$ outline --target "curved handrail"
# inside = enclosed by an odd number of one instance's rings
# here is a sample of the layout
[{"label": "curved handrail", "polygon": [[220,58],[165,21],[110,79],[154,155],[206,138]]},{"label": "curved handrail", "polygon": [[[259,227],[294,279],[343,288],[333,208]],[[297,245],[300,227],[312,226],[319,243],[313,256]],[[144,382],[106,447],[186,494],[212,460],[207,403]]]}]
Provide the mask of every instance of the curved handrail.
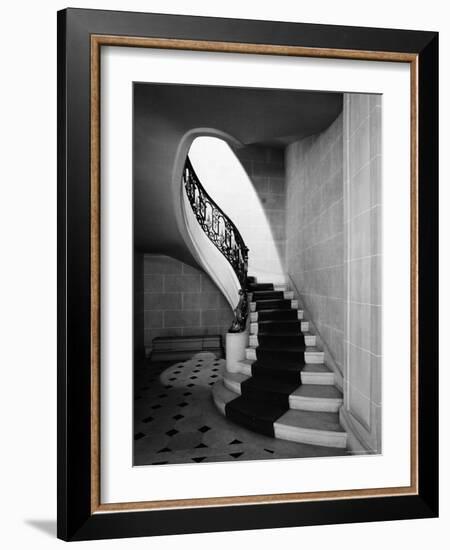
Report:
[{"label": "curved handrail", "polygon": [[233,268],[241,287],[240,294],[240,299],[234,311],[235,316],[229,332],[240,332],[245,330],[248,309],[246,288],[247,284],[248,258],[248,249],[241,235],[233,222],[222,210],[204,189],[188,157],[187,156],[183,172],[182,179],[186,193],[193,211],[200,226],[209,239],[225,257]]}]

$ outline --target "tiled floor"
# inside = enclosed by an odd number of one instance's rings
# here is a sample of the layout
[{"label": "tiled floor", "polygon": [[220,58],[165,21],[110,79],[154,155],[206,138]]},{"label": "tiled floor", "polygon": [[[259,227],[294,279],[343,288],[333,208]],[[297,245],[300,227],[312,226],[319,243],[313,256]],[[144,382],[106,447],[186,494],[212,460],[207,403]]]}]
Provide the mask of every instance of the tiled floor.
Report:
[{"label": "tiled floor", "polygon": [[135,377],[134,444],[134,465],[165,464],[258,460],[274,458],[290,458],[330,456],[346,454],[346,450],[340,450],[279,440],[254,433],[231,422],[219,413],[212,400],[211,387],[220,379],[225,363],[223,359],[216,359],[212,353],[200,353],[193,356],[190,360],[170,365],[166,363],[149,363],[137,369]]}]

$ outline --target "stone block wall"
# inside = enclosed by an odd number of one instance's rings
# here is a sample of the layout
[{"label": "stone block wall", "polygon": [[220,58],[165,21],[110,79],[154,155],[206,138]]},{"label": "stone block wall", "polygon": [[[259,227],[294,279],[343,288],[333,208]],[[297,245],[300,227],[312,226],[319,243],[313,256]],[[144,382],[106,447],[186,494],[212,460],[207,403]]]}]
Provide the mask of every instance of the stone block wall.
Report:
[{"label": "stone block wall", "polygon": [[344,223],[347,236],[345,252],[348,301],[345,329],[345,381],[346,387],[344,409],[346,419],[365,447],[377,452],[381,452],[381,361],[382,357],[381,328],[382,299],[381,290],[381,263],[382,259],[381,238],[381,95],[344,94],[344,154],[347,161],[344,180],[345,205],[344,212]]},{"label": "stone block wall", "polygon": [[351,449],[381,452],[381,305],[381,101],[380,96],[365,94],[344,94],[343,112],[329,128],[320,134],[303,139],[288,146],[285,155],[286,179],[286,265],[290,282],[297,291],[304,308],[317,328],[319,345],[325,350],[325,362],[335,370],[344,391],[344,405],[341,411],[342,421],[351,433],[350,442]]},{"label": "stone block wall", "polygon": [[162,336],[189,336],[221,334],[225,346],[225,335],[231,324],[233,317],[233,313],[228,303],[217,287],[207,275],[201,271],[169,256],[144,254],[143,259],[143,289],[144,343],[147,350],[151,349],[153,337]]},{"label": "stone block wall", "polygon": [[324,349],[326,362],[342,374],[344,369],[344,337],[346,301],[344,253],[344,243],[345,239],[343,221],[343,119],[341,114],[324,132],[295,142],[287,147],[285,155],[286,178],[286,269],[292,286],[298,293],[303,306],[316,327],[320,343]]}]

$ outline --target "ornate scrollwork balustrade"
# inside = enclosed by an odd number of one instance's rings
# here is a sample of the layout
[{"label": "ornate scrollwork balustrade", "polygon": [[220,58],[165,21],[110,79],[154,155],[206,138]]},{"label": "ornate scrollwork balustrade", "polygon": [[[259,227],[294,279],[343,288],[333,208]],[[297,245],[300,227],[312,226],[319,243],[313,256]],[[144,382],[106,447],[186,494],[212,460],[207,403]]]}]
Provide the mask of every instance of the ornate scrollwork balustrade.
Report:
[{"label": "ornate scrollwork balustrade", "polygon": [[188,157],[187,156],[182,178],[185,190],[193,211],[199,224],[210,240],[226,258],[233,268],[241,286],[239,302],[235,309],[235,317],[229,332],[240,332],[245,330],[248,308],[246,287],[247,287],[248,253],[248,249],[238,230],[230,218],[226,215],[205,190],[196,174]]}]

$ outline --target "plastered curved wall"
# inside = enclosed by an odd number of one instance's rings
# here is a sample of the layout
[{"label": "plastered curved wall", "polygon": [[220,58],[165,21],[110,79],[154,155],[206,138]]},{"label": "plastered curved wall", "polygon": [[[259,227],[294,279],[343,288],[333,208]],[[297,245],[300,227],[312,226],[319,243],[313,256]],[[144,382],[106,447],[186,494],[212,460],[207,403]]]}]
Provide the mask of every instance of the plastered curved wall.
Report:
[{"label": "plastered curved wall", "polygon": [[182,210],[187,234],[191,242],[191,246],[197,262],[210,276],[226,298],[232,309],[237,306],[239,299],[240,284],[235,274],[233,269],[228,261],[206,235],[199,224],[192,209],[186,194],[182,192]]}]

